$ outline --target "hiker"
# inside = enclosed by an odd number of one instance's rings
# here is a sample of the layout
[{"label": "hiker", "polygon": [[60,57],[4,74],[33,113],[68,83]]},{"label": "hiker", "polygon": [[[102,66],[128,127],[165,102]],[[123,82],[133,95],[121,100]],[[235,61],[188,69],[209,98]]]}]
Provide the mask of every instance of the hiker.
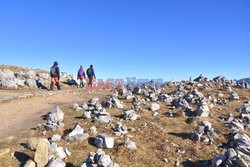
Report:
[{"label": "hiker", "polygon": [[93,87],[93,79],[96,78],[93,67],[93,65],[89,65],[91,66],[87,69],[87,75],[89,80],[88,85],[92,87]]},{"label": "hiker", "polygon": [[61,89],[59,83],[60,77],[60,73],[58,65],[58,62],[55,61],[53,65],[50,70],[51,79],[50,90],[51,91],[53,91],[54,84],[56,85],[58,90],[59,90]]},{"label": "hiker", "polygon": [[82,65],[81,64],[79,71],[78,69],[77,79],[80,79],[80,88],[84,87],[83,80],[83,78],[86,79],[84,70]]}]

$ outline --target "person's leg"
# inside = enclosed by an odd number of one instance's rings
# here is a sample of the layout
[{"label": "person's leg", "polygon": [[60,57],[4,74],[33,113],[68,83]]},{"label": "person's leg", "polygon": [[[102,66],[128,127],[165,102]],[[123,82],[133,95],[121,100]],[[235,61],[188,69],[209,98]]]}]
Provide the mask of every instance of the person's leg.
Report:
[{"label": "person's leg", "polygon": [[51,78],[50,91],[53,91],[54,83],[55,82],[54,78]]},{"label": "person's leg", "polygon": [[59,83],[59,79],[57,78],[55,78],[56,86],[57,86],[57,90],[61,90]]},{"label": "person's leg", "polygon": [[90,86],[93,87],[93,77],[90,77]]},{"label": "person's leg", "polygon": [[89,76],[87,86],[90,86],[90,78]]},{"label": "person's leg", "polygon": [[53,91],[54,83],[55,82],[51,82],[50,87],[50,91]]},{"label": "person's leg", "polygon": [[84,87],[83,86],[83,80],[84,79],[80,78],[80,88]]},{"label": "person's leg", "polygon": [[59,82],[56,82],[57,89],[60,90],[61,90]]}]

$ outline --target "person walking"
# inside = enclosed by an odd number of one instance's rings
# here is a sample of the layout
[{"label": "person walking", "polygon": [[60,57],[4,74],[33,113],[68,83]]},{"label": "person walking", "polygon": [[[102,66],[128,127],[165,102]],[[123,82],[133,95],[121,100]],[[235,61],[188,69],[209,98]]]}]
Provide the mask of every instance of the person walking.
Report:
[{"label": "person walking", "polygon": [[82,65],[81,65],[78,71],[77,78],[78,79],[80,79],[80,88],[84,87],[83,80],[84,79],[86,79],[85,72]]},{"label": "person walking", "polygon": [[58,66],[58,62],[56,60],[50,70],[51,82],[50,87],[50,91],[53,91],[54,85],[54,84],[56,85],[58,90],[59,90],[61,89],[59,84],[60,76],[60,71]]},{"label": "person walking", "polygon": [[93,87],[93,79],[96,78],[94,70],[93,65],[89,65],[91,66],[87,69],[87,75],[89,80],[88,85],[89,86]]}]

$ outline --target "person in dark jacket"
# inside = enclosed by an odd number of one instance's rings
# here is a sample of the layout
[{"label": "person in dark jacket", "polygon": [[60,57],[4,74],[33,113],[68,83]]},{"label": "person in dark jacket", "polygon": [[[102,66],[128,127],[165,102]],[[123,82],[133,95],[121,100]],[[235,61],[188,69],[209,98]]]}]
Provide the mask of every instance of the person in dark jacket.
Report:
[{"label": "person in dark jacket", "polygon": [[93,65],[89,65],[91,66],[87,69],[87,75],[89,80],[88,85],[92,87],[93,85],[93,79],[96,78],[94,70]]},{"label": "person in dark jacket", "polygon": [[80,85],[81,89],[83,86],[84,88],[83,79],[86,79],[85,72],[82,65],[81,65],[79,70],[78,71],[77,75],[77,79],[80,79]]},{"label": "person in dark jacket", "polygon": [[53,65],[50,70],[51,82],[50,87],[50,91],[53,91],[54,84],[56,85],[58,90],[59,90],[61,89],[59,84],[60,76],[60,71],[58,66],[58,62],[55,61]]}]

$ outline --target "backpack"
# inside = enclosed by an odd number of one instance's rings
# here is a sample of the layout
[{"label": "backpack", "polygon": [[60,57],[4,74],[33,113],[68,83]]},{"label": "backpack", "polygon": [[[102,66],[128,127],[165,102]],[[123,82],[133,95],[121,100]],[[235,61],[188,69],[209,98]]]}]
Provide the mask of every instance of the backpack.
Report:
[{"label": "backpack", "polygon": [[92,73],[90,68],[88,68],[86,72],[88,76],[88,77],[92,77]]},{"label": "backpack", "polygon": [[50,73],[52,77],[57,75],[56,72],[56,67],[51,67],[50,72]]},{"label": "backpack", "polygon": [[82,76],[83,75],[83,71],[79,69],[78,72],[78,76]]}]

